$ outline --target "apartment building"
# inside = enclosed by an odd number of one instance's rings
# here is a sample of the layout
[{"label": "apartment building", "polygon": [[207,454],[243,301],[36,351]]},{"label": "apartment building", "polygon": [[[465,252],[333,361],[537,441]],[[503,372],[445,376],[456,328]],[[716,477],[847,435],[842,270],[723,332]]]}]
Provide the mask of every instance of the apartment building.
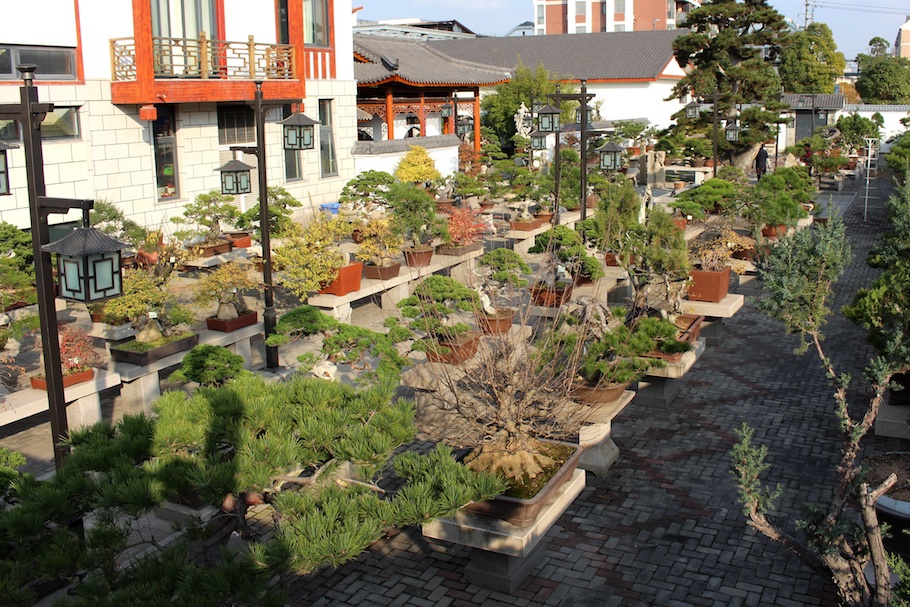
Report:
[{"label": "apartment building", "polygon": [[688,11],[701,5],[699,0],[533,0],[535,33],[539,35],[552,34],[658,30],[674,29],[683,22]]},{"label": "apartment building", "polygon": [[[35,77],[41,102],[55,104],[41,125],[48,196],[101,199],[116,203],[128,217],[148,226],[167,226],[197,194],[220,188],[218,168],[237,154],[230,146],[255,144],[256,138],[252,107],[256,81],[261,81],[266,113],[266,157],[269,185],[280,185],[306,204],[334,201],[354,170],[351,150],[356,139],[356,84],[353,73],[352,13],[350,0],[124,0],[42,0],[41,12],[54,18],[35,19],[35,7],[23,2],[7,3],[0,33],[0,103],[17,103],[22,80],[15,67],[24,62],[38,65]],[[17,148],[8,150],[10,193],[0,197],[0,219],[25,228],[29,222],[24,153],[16,122],[0,123],[0,142]],[[284,152],[280,121],[298,109],[319,122],[315,151]],[[259,194],[254,183],[254,193],[236,202],[243,209],[255,205]],[[255,167],[256,156],[236,156]]]}]

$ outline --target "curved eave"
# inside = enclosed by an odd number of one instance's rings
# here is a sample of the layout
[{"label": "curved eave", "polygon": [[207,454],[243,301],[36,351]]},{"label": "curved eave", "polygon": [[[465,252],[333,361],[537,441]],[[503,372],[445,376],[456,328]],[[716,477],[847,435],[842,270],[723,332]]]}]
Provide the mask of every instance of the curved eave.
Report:
[{"label": "curved eave", "polygon": [[413,87],[426,88],[437,88],[442,87],[449,88],[473,86],[481,87],[494,86],[508,82],[508,78],[500,79],[502,80],[480,83],[465,83],[443,82],[425,83],[412,81],[398,76],[393,76],[384,79],[371,82],[358,82],[358,87],[366,87],[379,86],[392,83],[398,84],[402,84]]}]

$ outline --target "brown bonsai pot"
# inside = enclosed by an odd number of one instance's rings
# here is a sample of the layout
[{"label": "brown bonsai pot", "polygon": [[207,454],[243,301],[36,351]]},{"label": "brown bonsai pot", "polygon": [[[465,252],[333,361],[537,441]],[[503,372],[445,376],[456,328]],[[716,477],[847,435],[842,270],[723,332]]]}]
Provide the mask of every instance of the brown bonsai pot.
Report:
[{"label": "brown bonsai pot", "polygon": [[234,246],[230,240],[225,240],[214,244],[201,247],[201,257],[211,257],[216,255],[230,252]]},{"label": "brown bonsai pot", "polygon": [[451,256],[461,256],[479,250],[483,247],[482,243],[479,242],[470,244],[458,246],[453,246],[441,245],[437,247],[436,252],[437,254]]},{"label": "brown bonsai pot", "polygon": [[407,265],[411,267],[424,267],[430,265],[434,251],[433,247],[425,246],[426,247],[414,248],[410,248],[402,249]]},{"label": "brown bonsai pot", "polygon": [[761,229],[761,233],[763,237],[770,238],[778,238],[786,235],[788,229],[786,225],[780,224],[782,225],[769,226],[767,225]]},{"label": "brown bonsai pot", "polygon": [[222,320],[215,317],[206,317],[206,323],[207,329],[220,332],[232,332],[238,329],[255,324],[258,320],[258,313],[255,311],[250,311],[245,314],[243,314],[234,319],[226,320]]},{"label": "brown bonsai pot", "polygon": [[482,201],[478,203],[481,210],[489,210],[493,208],[496,204],[495,202],[487,201]]},{"label": "brown bonsai pot", "polygon": [[338,296],[342,296],[360,289],[361,283],[363,262],[357,261],[349,264],[339,269],[338,277],[318,292],[321,294],[329,294]]},{"label": "brown bonsai pot", "polygon": [[233,231],[225,233],[233,248],[249,248],[252,244],[251,234],[247,231]]},{"label": "brown bonsai pot", "polygon": [[554,213],[547,211],[541,211],[534,213],[534,216],[541,224],[546,223],[551,223]]},{"label": "brown bonsai pot", "polygon": [[[115,346],[111,346],[110,353],[112,360],[132,364],[139,366],[146,366],[151,363],[176,353],[191,349],[199,343],[199,333],[193,333],[149,350],[139,352],[130,350],[124,350]],[[130,340],[130,343],[136,340]]]},{"label": "brown bonsai pot", "polygon": [[597,405],[611,403],[619,399],[630,384],[628,383],[618,383],[614,384],[604,384],[600,385],[580,384],[572,387],[571,393],[573,400],[579,403],[591,405]]},{"label": "brown bonsai pot", "polygon": [[401,262],[396,262],[387,266],[379,266],[367,263],[363,265],[363,277],[369,279],[388,280],[398,276],[401,268]]},{"label": "brown bonsai pot", "polygon": [[439,346],[448,350],[446,353],[435,351],[431,349],[427,351],[427,357],[428,361],[445,363],[455,365],[463,363],[473,357],[477,352],[479,345],[479,335],[475,332],[469,332],[458,336],[455,339],[437,342]]},{"label": "brown bonsai pot", "polygon": [[720,271],[691,270],[690,273],[691,282],[688,291],[687,298],[691,301],[700,301],[718,303],[724,299],[727,295],[729,290],[730,272],[730,266],[725,266],[724,270]]},{"label": "brown bonsai pot", "polygon": [[554,474],[546,484],[531,498],[525,499],[502,495],[480,502],[472,502],[464,506],[464,510],[472,513],[501,519],[520,527],[524,527],[533,523],[543,508],[560,488],[571,479],[580,459],[583,448],[578,445],[553,441],[545,441],[574,448],[574,452]]},{"label": "brown bonsai pot", "polygon": [[484,334],[499,334],[508,333],[514,322],[514,318],[517,312],[514,308],[499,308],[494,315],[489,315],[482,312],[476,312],[475,317],[478,325]]},{"label": "brown bonsai pot", "polygon": [[570,299],[572,291],[572,285],[567,283],[562,283],[554,287],[549,287],[545,285],[537,284],[530,286],[530,292],[532,300],[535,305],[549,307],[559,307]]},{"label": "brown bonsai pot", "polygon": [[540,219],[535,219],[531,221],[510,221],[510,229],[518,231],[527,231],[535,229],[542,225]]},{"label": "brown bonsai pot", "polygon": [[[93,379],[95,372],[94,367],[89,369],[63,376],[63,386],[64,388]],[[47,390],[47,383],[46,378],[42,377],[33,376],[29,378],[32,389]]]}]

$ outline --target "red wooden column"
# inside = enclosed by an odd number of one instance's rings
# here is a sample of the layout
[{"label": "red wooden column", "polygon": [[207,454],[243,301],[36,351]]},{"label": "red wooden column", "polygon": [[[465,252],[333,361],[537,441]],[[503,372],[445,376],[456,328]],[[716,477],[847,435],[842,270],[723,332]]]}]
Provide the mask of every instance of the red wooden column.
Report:
[{"label": "red wooden column", "polygon": [[480,118],[481,114],[480,107],[480,92],[479,87],[475,87],[474,92],[474,107],[473,111],[474,119],[474,149],[475,153],[479,154],[481,150],[481,129]]},{"label": "red wooden column", "polygon": [[425,92],[421,90],[420,95],[419,118],[420,136],[426,136],[426,115],[425,96]]},{"label": "red wooden column", "polygon": [[385,104],[386,114],[387,134],[388,140],[394,140],[394,118],[393,93],[391,87],[387,87],[386,91]]}]

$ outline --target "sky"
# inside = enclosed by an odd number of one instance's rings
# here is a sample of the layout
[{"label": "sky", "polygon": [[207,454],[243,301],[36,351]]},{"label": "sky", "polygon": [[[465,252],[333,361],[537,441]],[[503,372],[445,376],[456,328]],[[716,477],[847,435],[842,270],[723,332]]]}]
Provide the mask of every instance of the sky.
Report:
[{"label": "sky", "polygon": [[[869,4],[862,0],[770,0],[770,5],[801,27],[805,23],[807,2],[815,21],[825,23],[832,29],[837,47],[849,61],[859,53],[868,52],[868,41],[879,35],[893,45],[898,29],[910,14],[910,7],[905,0],[869,0]],[[425,20],[457,20],[476,33],[484,35],[503,36],[522,22],[533,20],[533,0],[393,0],[353,0],[353,7],[364,6],[357,14],[357,18],[371,20],[406,18],[419,18]]]}]

